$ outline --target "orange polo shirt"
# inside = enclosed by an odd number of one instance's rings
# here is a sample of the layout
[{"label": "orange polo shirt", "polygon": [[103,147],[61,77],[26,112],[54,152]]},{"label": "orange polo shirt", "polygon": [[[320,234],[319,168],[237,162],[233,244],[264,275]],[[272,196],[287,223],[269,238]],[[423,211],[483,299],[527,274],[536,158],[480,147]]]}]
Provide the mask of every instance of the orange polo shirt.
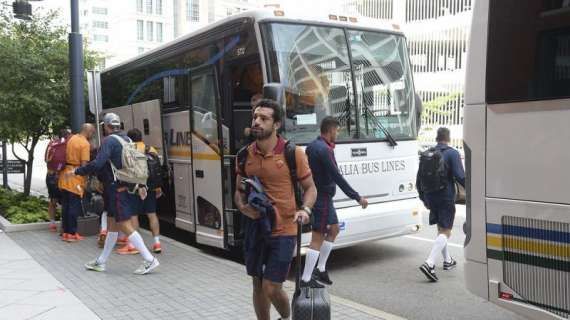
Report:
[{"label": "orange polo shirt", "polygon": [[[291,179],[284,152],[286,142],[283,138],[279,137],[278,142],[273,151],[268,154],[263,154],[258,150],[255,142],[249,145],[247,160],[245,164],[245,175],[239,172],[239,167],[236,171],[242,176],[257,176],[260,180],[268,197],[273,204],[276,214],[275,225],[271,236],[293,236],[297,234],[297,224],[294,218],[296,207],[293,185]],[[298,146],[295,151],[297,174],[299,181],[306,179],[311,176],[311,172],[305,152]]]},{"label": "orange polo shirt", "polygon": [[75,134],[68,140],[66,148],[66,165],[59,176],[58,187],[63,190],[69,191],[82,197],[84,192],[86,181],[86,177],[76,175],[66,176],[65,173],[70,172],[81,166],[81,162],[88,162],[90,159],[90,145],[87,139],[83,136],[79,134]]}]

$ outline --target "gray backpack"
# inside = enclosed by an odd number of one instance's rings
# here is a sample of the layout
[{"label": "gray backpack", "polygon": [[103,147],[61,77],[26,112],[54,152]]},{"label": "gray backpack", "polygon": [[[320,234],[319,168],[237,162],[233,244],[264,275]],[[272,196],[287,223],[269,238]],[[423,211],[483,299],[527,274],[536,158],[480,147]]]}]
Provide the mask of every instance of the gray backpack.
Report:
[{"label": "gray backpack", "polygon": [[122,153],[121,157],[122,163],[122,169],[117,169],[111,161],[110,161],[115,180],[127,183],[142,185],[146,185],[148,177],[148,172],[147,157],[143,152],[139,152],[136,147],[136,144],[131,141],[127,142],[124,139],[117,135],[110,135],[122,144]]}]

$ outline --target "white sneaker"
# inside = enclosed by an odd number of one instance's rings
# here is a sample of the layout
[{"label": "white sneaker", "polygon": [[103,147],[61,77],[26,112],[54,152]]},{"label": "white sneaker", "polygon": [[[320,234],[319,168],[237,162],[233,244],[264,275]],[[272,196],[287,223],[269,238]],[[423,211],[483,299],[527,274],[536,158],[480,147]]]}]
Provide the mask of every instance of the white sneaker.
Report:
[{"label": "white sneaker", "polygon": [[142,275],[150,273],[153,270],[157,267],[158,267],[160,263],[159,262],[155,257],[151,262],[145,260],[141,265],[141,266],[134,271],[135,274]]},{"label": "white sneaker", "polygon": [[97,259],[94,260],[89,262],[84,265],[87,270],[90,270],[98,272],[103,272],[107,269],[106,268],[105,264],[102,264],[97,261]]}]

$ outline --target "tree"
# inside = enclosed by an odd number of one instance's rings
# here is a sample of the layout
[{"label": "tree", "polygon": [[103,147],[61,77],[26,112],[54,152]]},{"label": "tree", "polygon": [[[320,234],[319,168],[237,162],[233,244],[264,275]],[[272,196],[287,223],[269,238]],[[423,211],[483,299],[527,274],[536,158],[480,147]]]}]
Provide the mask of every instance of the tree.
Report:
[{"label": "tree", "polygon": [[[12,151],[19,160],[25,161],[27,174],[24,185],[24,193],[27,197],[30,192],[35,147],[42,138],[50,135],[69,124],[70,114],[69,62],[67,36],[66,28],[57,24],[58,13],[53,11],[45,12],[36,11],[31,21],[22,21],[15,19],[7,10],[1,10],[0,15],[0,64],[2,68],[0,75],[0,140],[5,140],[12,144]],[[93,68],[98,58],[96,54],[85,49],[84,64],[86,68]],[[27,153],[27,159],[21,159],[13,150],[16,143],[22,145]]]}]

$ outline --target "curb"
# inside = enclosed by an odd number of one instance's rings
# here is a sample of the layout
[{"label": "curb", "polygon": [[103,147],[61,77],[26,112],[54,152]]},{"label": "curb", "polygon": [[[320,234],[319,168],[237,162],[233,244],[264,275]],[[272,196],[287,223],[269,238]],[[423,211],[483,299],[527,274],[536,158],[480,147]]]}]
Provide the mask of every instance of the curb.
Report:
[{"label": "curb", "polygon": [[[0,229],[6,233],[17,232],[27,231],[46,230],[48,229],[49,222],[42,222],[23,224],[14,224],[9,221],[0,215]],[[56,225],[60,226],[60,222],[56,222]]]}]

